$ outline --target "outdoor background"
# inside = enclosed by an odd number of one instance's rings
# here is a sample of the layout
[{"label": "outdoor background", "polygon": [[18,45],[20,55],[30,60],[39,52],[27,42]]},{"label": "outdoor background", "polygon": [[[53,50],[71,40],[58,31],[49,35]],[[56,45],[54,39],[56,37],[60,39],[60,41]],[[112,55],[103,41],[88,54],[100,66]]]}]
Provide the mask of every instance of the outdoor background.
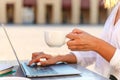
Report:
[{"label": "outdoor background", "polygon": [[[78,28],[83,30],[97,37],[99,37],[104,25],[106,19],[110,12],[110,11],[104,8],[103,0],[0,0],[0,23],[5,25],[13,45],[15,49],[20,60],[30,60],[32,52],[36,52],[43,51],[50,54],[54,55],[64,55],[70,52],[66,45],[62,46],[63,47],[54,48],[48,47],[45,43],[44,39],[44,35],[43,35],[45,30],[59,30],[64,32],[64,31],[68,33],[72,31],[74,28]],[[10,61],[16,61],[15,57],[9,43],[3,30],[1,26],[0,28],[0,61],[5,61],[3,60]]]}]

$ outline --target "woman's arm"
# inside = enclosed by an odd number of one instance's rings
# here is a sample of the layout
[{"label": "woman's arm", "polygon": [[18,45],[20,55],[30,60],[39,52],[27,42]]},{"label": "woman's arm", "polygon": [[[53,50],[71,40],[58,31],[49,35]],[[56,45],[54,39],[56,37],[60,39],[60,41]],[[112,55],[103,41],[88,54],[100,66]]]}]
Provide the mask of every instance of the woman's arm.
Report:
[{"label": "woman's arm", "polygon": [[94,51],[98,53],[104,58],[108,61],[110,61],[112,57],[113,56],[116,49],[116,48],[111,45],[103,40],[89,34],[83,31],[78,29],[74,29],[72,32],[67,35],[67,38],[71,39],[67,42],[67,44],[69,49],[73,51]]},{"label": "woman's arm", "polygon": [[96,48],[93,49],[98,53],[108,61],[110,62],[110,61],[114,54],[116,50],[117,49],[108,43],[100,39],[96,39],[96,41],[95,41],[97,44]]}]

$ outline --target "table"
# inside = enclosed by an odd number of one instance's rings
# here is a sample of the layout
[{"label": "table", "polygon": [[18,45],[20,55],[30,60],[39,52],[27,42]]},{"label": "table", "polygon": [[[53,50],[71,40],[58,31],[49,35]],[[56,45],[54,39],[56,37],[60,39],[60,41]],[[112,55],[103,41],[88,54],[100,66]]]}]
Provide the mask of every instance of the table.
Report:
[{"label": "table", "polygon": [[[66,76],[61,76],[49,77],[45,77],[35,78],[31,78],[29,79],[36,80],[110,80],[100,75],[85,68],[80,66],[81,65],[73,64],[68,64],[71,66],[81,71],[80,75],[76,75]],[[20,67],[19,66],[15,66],[14,70],[15,69],[16,71],[17,69],[16,74],[10,76],[26,77],[23,75],[23,73]]]}]

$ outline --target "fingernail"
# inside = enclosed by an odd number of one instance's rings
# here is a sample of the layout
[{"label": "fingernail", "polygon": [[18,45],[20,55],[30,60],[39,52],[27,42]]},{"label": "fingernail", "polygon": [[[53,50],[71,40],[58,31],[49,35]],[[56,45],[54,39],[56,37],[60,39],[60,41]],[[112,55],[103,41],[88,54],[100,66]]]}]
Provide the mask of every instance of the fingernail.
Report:
[{"label": "fingernail", "polygon": [[29,65],[31,66],[36,65],[34,64],[36,63],[32,63],[32,64]]},{"label": "fingernail", "polygon": [[39,62],[38,61],[37,66],[40,66],[41,64],[41,62]]},{"label": "fingernail", "polygon": [[46,58],[40,58],[40,61],[46,61]]}]

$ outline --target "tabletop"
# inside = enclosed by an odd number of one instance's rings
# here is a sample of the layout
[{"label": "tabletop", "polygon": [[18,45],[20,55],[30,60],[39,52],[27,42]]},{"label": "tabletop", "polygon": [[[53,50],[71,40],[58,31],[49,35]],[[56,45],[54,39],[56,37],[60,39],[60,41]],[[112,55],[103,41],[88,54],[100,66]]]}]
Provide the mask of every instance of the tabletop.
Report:
[{"label": "tabletop", "polygon": [[[110,80],[100,75],[85,68],[79,65],[75,64],[68,64],[71,66],[75,68],[81,72],[79,75],[75,75],[65,76],[59,76],[49,77],[45,77],[33,78],[29,78],[32,80]],[[19,66],[15,66],[14,70],[17,70],[15,71],[17,72],[10,76],[26,77],[23,75],[23,73],[20,67]]]}]

